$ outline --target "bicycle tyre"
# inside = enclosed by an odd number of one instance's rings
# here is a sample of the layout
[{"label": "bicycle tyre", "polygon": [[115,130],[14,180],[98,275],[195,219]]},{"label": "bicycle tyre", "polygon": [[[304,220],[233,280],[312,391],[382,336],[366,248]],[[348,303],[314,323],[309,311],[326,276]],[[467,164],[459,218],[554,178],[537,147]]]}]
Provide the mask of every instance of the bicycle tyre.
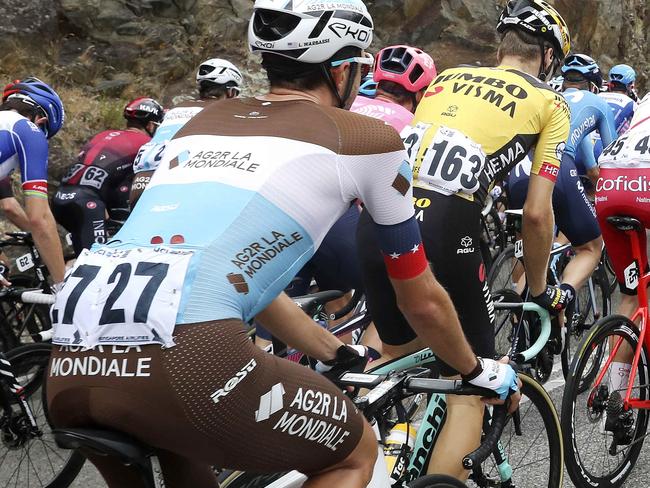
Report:
[{"label": "bicycle tyre", "polygon": [[[576,351],[572,348],[572,344],[579,345],[583,339],[584,333],[589,330],[596,324],[597,320],[590,323],[586,319],[583,323],[579,324],[580,330],[575,330],[572,323],[566,334],[564,347],[561,353],[561,362],[563,375],[566,381],[568,376],[573,357]],[[592,274],[593,282],[597,300],[600,294],[602,308],[598,320],[608,316],[611,311],[611,297],[606,272],[600,264]],[[595,378],[597,374],[597,368],[591,368],[583,378],[583,392]],[[582,290],[589,286],[589,280],[584,284],[582,289],[578,291],[576,299],[580,299]],[[594,316],[590,317],[593,321]]]},{"label": "bicycle tyre", "polygon": [[[38,438],[31,439],[25,444],[29,458],[29,451],[35,451],[34,445],[39,441],[44,450],[49,445],[54,446],[54,440],[50,437],[51,432],[44,380],[51,352],[52,345],[48,343],[34,343],[20,346],[8,352],[6,356],[10,362],[17,377],[27,374],[30,368],[37,367],[37,371],[28,382],[22,382],[26,396],[39,422],[39,426],[48,439]],[[76,451],[66,451],[63,456],[57,453],[61,458],[67,453],[67,458],[57,470],[53,468],[51,475],[43,474],[42,469],[38,468],[41,476],[32,476],[34,483],[38,482],[40,484],[21,484],[25,488],[37,487],[42,488],[67,488],[72,484],[85,462],[85,457]],[[39,401],[42,407],[42,419],[36,406]],[[47,481],[41,482],[44,477]],[[48,456],[48,462],[52,463]]]},{"label": "bicycle tyre", "polygon": [[[528,483],[532,474],[532,466],[536,463],[531,463],[522,459],[522,468],[513,467],[513,481],[515,486],[546,486],[550,488],[561,488],[563,484],[563,474],[564,452],[560,421],[552,399],[541,384],[529,375],[520,373],[519,377],[522,382],[521,393],[523,397],[527,397],[537,410],[540,418],[544,425],[548,444],[549,463],[547,472],[542,474],[541,480],[547,480],[547,486],[536,481],[534,485],[521,483],[524,476]],[[506,434],[513,425],[512,417],[510,417],[500,441],[510,462],[516,457],[520,450],[504,444]],[[492,477],[497,476],[496,460],[493,455],[485,461],[481,467],[482,472]],[[483,484],[478,480],[472,479],[480,487],[501,486],[500,478],[496,485],[491,482]],[[542,449],[538,436],[535,436],[535,449]],[[520,415],[525,406],[520,404]],[[510,435],[511,440],[516,437],[516,433]],[[523,470],[517,475],[518,468]],[[527,411],[524,411],[524,419],[527,415]],[[487,469],[492,466],[491,470]]]},{"label": "bicycle tyre", "polygon": [[496,258],[488,273],[488,285],[491,291],[506,289],[513,289],[512,274],[515,268],[516,264],[520,262],[515,256],[515,250],[514,245],[508,245]]},{"label": "bicycle tyre", "polygon": [[459,488],[457,487],[465,488],[466,484],[457,479],[450,476],[438,474],[431,475],[428,475],[418,478],[407,485],[407,488]]},{"label": "bicycle tyre", "polygon": [[495,206],[491,210],[486,216],[481,215],[481,237],[479,243],[484,262],[488,271],[491,269],[495,260],[505,247],[506,243],[506,238],[498,211]]},{"label": "bicycle tyre", "polygon": [[[606,475],[594,476],[582,461],[582,456],[576,443],[583,438],[575,429],[576,412],[583,413],[584,407],[576,403],[578,395],[582,395],[580,382],[583,370],[590,359],[590,354],[596,350],[597,362],[601,363],[604,357],[601,352],[597,351],[601,342],[608,341],[610,337],[622,337],[634,350],[638,344],[639,332],[635,324],[626,317],[619,315],[611,315],[598,322],[590,333],[583,341],[572,363],[570,373],[566,383],[561,409],[563,440],[567,444],[566,465],[570,477],[576,486],[592,486],[596,488],[615,488],[623,485],[639,457],[648,423],[648,411],[642,409],[634,410],[637,414],[634,436],[627,453],[615,469]],[[648,377],[648,353],[643,345],[638,365],[637,376],[640,385],[646,385],[639,397],[647,400],[649,396],[647,389]],[[593,414],[589,411],[587,424],[595,424]],[[585,444],[590,447],[596,445],[592,435]],[[598,466],[610,466],[609,459],[606,464],[601,460]],[[597,422],[602,421],[597,416]]]}]

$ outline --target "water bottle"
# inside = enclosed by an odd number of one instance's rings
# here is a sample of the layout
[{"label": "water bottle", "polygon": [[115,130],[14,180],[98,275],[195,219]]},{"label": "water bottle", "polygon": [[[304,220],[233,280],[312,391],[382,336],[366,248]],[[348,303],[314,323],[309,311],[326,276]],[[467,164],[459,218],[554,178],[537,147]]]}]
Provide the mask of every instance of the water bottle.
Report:
[{"label": "water bottle", "polygon": [[407,454],[413,449],[416,437],[416,430],[410,425],[406,423],[398,423],[391,430],[386,439],[384,446],[384,452],[386,468],[391,479],[391,484],[395,483],[403,476],[408,466],[408,458]]}]

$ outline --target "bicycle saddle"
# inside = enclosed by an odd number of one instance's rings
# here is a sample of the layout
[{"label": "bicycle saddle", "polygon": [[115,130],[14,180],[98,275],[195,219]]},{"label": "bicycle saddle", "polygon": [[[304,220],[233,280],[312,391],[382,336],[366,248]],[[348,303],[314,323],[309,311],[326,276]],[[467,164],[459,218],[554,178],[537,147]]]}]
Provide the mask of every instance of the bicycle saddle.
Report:
[{"label": "bicycle saddle", "polygon": [[74,428],[75,429],[54,429],[53,432],[55,440],[58,446],[64,449],[82,449],[103,456],[114,457],[124,464],[130,466],[135,466],[146,469],[149,464],[148,457],[153,454],[153,450],[125,434],[115,431],[107,430]]},{"label": "bicycle saddle", "polygon": [[611,216],[606,219],[608,223],[614,226],[619,230],[624,231],[634,230],[639,231],[645,228],[638,219],[632,217],[626,216]]},{"label": "bicycle saddle", "polygon": [[317,312],[318,308],[331,301],[344,296],[343,292],[336,290],[328,290],[293,298],[293,301],[309,315],[313,315]]}]

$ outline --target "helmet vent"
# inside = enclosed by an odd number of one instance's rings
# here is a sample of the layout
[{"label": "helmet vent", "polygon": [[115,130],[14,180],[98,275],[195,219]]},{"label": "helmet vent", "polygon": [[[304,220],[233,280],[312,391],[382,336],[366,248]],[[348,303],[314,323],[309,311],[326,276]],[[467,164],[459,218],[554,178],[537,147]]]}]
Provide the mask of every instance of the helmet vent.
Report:
[{"label": "helmet vent", "polygon": [[321,16],[315,27],[309,35],[309,40],[314,38],[319,37],[334,13],[333,11],[325,11]]},{"label": "helmet vent", "polygon": [[283,12],[278,12],[264,9],[260,9],[255,12],[255,17],[253,23],[253,30],[256,36],[261,39],[267,41],[278,41],[291,33],[297,27],[301,20],[300,17]]}]

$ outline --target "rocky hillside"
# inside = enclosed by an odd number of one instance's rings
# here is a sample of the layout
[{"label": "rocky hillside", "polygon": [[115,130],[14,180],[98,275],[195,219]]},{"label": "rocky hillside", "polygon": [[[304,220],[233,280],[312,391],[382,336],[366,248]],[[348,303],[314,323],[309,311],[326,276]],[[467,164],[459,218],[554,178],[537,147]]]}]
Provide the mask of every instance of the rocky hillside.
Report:
[{"label": "rocky hillside", "polygon": [[[168,104],[193,93],[194,68],[205,58],[219,56],[227,57],[243,68],[246,74],[247,94],[256,93],[264,87],[264,79],[255,57],[248,53],[244,40],[253,0],[24,0],[19,3],[0,0],[4,7],[0,23],[0,74],[4,80],[35,74],[52,83],[63,95],[68,115],[67,127],[53,143],[53,177],[72,160],[83,142],[98,130],[122,125],[121,110],[126,99],[140,95],[150,95]],[[505,0],[369,0],[368,4],[377,26],[376,46],[404,42],[423,47],[431,53],[440,69],[460,63],[492,63],[496,39],[494,25]],[[635,66],[639,73],[648,73],[650,54],[650,2],[646,0],[556,0],[555,4],[570,23],[576,50],[591,53],[606,70],[613,64],[624,61]],[[643,88],[648,78],[642,74],[640,84]]]}]

